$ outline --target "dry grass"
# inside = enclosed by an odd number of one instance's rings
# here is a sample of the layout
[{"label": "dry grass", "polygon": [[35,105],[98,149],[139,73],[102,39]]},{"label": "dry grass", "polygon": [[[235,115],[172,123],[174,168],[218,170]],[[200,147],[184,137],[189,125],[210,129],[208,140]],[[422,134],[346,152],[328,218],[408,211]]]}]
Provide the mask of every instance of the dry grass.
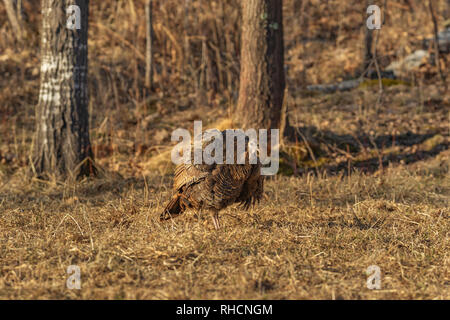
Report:
[{"label": "dry grass", "polygon": [[[443,161],[448,163],[449,156],[447,152],[431,161],[418,163],[413,167],[388,168],[382,176],[354,174],[348,179],[341,176],[325,177],[304,176],[300,178],[278,176],[268,181],[265,201],[247,214],[231,207],[222,213],[224,228],[217,233],[208,219],[190,214],[162,225],[158,220],[158,213],[168,197],[169,177],[154,176],[141,179],[91,181],[69,186],[51,186],[34,182],[25,186],[19,181],[11,181],[8,192],[3,191],[0,200],[2,208],[0,235],[0,298],[26,298],[143,299],[450,299],[449,238],[450,227],[448,203],[449,181]],[[366,289],[366,267],[376,264],[382,270],[382,291]],[[65,286],[68,265],[79,265],[82,273],[82,290],[68,290]]]},{"label": "dry grass", "polygon": [[[294,124],[309,123],[310,129],[300,129],[318,144],[317,150],[328,160],[316,168],[300,167],[296,176],[285,176],[291,168],[286,165],[278,176],[267,179],[265,200],[248,213],[232,207],[222,212],[224,228],[217,233],[208,217],[199,217],[193,212],[166,223],[159,222],[158,214],[170,196],[171,174],[144,168],[154,160],[145,156],[134,156],[131,147],[99,160],[103,167],[116,170],[98,179],[69,184],[30,180],[16,161],[6,164],[0,172],[0,298],[169,299],[450,299],[449,233],[450,227],[449,207],[450,181],[448,171],[450,156],[448,145],[447,101],[432,99],[433,87],[426,89],[424,110],[420,111],[408,106],[409,99],[413,100],[417,90],[405,87],[387,90],[387,105],[378,114],[370,107],[361,115],[349,113],[349,101],[361,98],[364,104],[373,102],[377,93],[369,90],[299,99],[292,98],[291,116]],[[366,289],[366,268],[377,264],[382,270],[382,290]],[[79,265],[82,273],[82,290],[68,290],[66,286],[68,265]],[[396,116],[398,134],[390,135],[386,125],[393,121],[391,115]],[[159,165],[170,165],[166,150],[159,157]],[[313,100],[314,112],[303,112]],[[165,120],[176,123],[176,113]],[[219,126],[226,125],[226,120],[215,123]],[[349,149],[349,156],[340,154]]]}]

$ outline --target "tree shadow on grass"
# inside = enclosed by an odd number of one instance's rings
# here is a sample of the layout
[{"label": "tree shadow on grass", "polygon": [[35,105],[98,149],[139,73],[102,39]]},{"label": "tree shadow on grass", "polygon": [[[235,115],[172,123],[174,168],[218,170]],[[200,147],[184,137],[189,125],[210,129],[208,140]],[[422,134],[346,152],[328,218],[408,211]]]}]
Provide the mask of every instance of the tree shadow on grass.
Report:
[{"label": "tree shadow on grass", "polygon": [[[411,164],[420,161],[428,159],[436,156],[443,151],[449,149],[449,143],[442,143],[437,145],[429,151],[419,150],[413,153],[395,154],[380,155],[379,157],[373,157],[366,160],[350,161],[350,165],[351,169],[357,169],[363,173],[373,173],[390,164],[402,163],[403,164]],[[344,171],[347,175],[348,167],[348,162],[341,162],[335,165],[326,167],[327,171],[335,174]]]},{"label": "tree shadow on grass", "polygon": [[[295,159],[298,154],[293,155],[288,152],[283,154],[292,168],[293,173],[301,174],[310,172],[317,173],[324,170],[329,174],[334,175],[343,172],[346,176],[355,168],[365,173],[373,173],[390,164],[409,164],[435,157],[441,152],[449,149],[450,143],[445,135],[437,131],[420,134],[413,133],[409,131],[398,135],[381,135],[375,136],[362,132],[353,135],[349,134],[340,135],[328,130],[319,130],[313,126],[295,128],[295,134],[288,138],[288,145],[304,145],[304,159]],[[396,150],[385,150],[392,147]]]}]

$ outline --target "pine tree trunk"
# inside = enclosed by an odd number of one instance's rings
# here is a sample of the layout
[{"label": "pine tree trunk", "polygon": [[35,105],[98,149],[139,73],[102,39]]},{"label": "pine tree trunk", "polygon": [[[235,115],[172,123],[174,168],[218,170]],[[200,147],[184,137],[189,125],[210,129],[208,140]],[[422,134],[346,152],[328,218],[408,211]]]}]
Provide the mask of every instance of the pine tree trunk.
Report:
[{"label": "pine tree trunk", "polygon": [[[69,0],[65,1],[53,0],[42,0],[41,73],[41,82],[38,105],[36,112],[36,133],[33,152],[33,169],[38,176],[44,176],[53,175],[59,178],[78,177],[95,173],[91,161],[92,155],[89,134],[88,111],[88,87],[87,83],[88,65],[88,11],[89,0]],[[67,26],[68,16],[65,11],[71,5],[77,5],[80,9],[80,15],[81,29],[70,30]]]},{"label": "pine tree trunk", "polygon": [[282,11],[282,0],[244,0],[243,5],[243,22],[241,56],[240,91],[234,120],[244,128],[265,129],[280,127],[281,112],[285,86]]}]

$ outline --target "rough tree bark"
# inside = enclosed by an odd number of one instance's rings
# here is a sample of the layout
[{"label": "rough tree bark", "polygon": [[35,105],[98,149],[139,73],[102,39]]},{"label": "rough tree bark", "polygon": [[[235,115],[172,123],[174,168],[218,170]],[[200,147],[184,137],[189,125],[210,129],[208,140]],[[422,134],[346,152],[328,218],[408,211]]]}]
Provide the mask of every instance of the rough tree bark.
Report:
[{"label": "rough tree bark", "polygon": [[282,11],[282,0],[245,0],[242,7],[243,21],[241,55],[241,64],[239,97],[235,115],[235,122],[243,128],[265,129],[274,128],[280,129],[281,115],[285,86]]},{"label": "rough tree bark", "polygon": [[[89,134],[88,111],[88,87],[87,83],[88,63],[88,11],[89,0],[41,0],[42,12],[41,61],[41,81],[38,105],[36,111],[36,132],[32,158],[34,172],[39,176],[45,177],[51,175],[61,178],[74,178],[95,173],[92,163],[92,154]],[[80,29],[71,30],[67,26],[68,16],[66,11],[71,4],[80,7]]]}]

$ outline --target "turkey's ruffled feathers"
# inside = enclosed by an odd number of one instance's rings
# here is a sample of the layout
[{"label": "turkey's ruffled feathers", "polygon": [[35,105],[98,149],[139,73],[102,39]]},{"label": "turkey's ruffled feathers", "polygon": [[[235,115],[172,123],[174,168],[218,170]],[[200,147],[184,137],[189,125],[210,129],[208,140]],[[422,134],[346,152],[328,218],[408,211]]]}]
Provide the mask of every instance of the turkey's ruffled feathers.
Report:
[{"label": "turkey's ruffled feathers", "polygon": [[[234,203],[239,203],[246,210],[261,199],[263,192],[263,177],[260,173],[261,169],[261,165],[258,158],[258,164],[250,164],[248,160],[249,158],[247,150],[244,164],[181,164],[176,167],[173,186],[174,196],[161,215],[161,219],[165,220],[171,217],[182,213],[187,208],[213,210],[220,210]],[[224,155],[226,154],[224,142]],[[224,131],[222,133],[225,138]]]}]

